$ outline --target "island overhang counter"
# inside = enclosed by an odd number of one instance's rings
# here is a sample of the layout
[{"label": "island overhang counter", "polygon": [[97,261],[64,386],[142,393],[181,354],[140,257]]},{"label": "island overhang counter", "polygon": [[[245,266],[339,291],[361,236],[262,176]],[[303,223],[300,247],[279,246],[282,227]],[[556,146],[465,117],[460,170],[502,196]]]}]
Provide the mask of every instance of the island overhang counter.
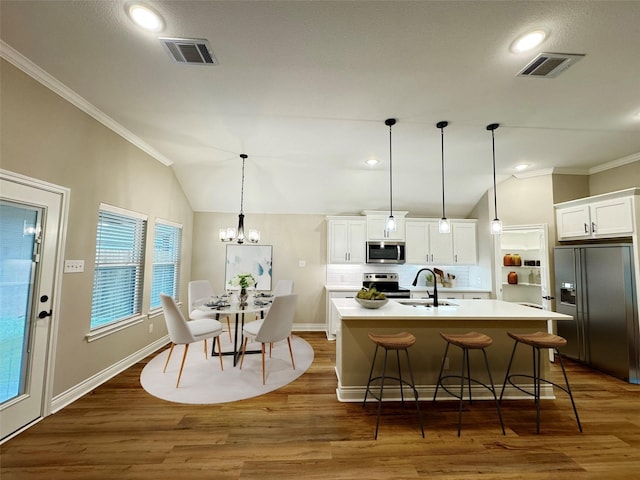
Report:
[{"label": "island overhang counter", "polygon": [[[493,345],[487,349],[493,380],[499,392],[503,382],[514,343],[506,332],[529,333],[548,330],[554,321],[574,321],[572,316],[498,300],[458,299],[446,301],[447,305],[436,308],[430,305],[430,300],[391,300],[381,308],[369,309],[362,307],[353,298],[342,298],[331,301],[340,321],[336,339],[336,372],[338,380],[337,396],[340,401],[363,401],[375,345],[368,339],[368,333],[389,334],[406,331],[416,336],[416,343],[409,351],[416,384],[421,400],[431,400],[437,380],[445,344],[439,333],[464,333],[474,331],[488,334],[493,340]],[[532,374],[532,359],[531,348],[521,345],[517,349],[511,372]],[[449,348],[445,374],[459,375],[462,355],[458,348]],[[471,352],[470,357],[472,376],[487,381],[486,371],[480,352]],[[400,400],[400,389],[391,382],[385,388],[384,400]],[[531,398],[507,384],[504,399]],[[472,384],[473,399],[489,398],[490,393],[482,388],[475,389]],[[554,398],[552,386],[542,385],[542,398]],[[543,375],[548,375],[550,361],[545,355],[542,367]],[[524,379],[518,384],[532,391],[531,380]],[[395,369],[395,354],[390,360],[390,368]],[[452,399],[444,393],[439,399]],[[401,357],[403,372],[408,371]]]}]

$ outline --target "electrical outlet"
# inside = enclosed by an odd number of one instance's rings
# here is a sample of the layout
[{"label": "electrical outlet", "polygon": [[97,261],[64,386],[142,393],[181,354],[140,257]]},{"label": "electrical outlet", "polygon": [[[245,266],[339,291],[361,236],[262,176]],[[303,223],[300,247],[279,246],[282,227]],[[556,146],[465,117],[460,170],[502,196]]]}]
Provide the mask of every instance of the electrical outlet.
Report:
[{"label": "electrical outlet", "polygon": [[64,265],[64,273],[80,273],[84,272],[84,260],[65,260]]},{"label": "electrical outlet", "polygon": [[148,329],[149,329],[149,333],[153,333],[154,327],[153,323],[150,323]]},{"label": "electrical outlet", "polygon": [[299,260],[299,266],[300,268],[304,268],[306,265],[306,261],[304,260]]}]

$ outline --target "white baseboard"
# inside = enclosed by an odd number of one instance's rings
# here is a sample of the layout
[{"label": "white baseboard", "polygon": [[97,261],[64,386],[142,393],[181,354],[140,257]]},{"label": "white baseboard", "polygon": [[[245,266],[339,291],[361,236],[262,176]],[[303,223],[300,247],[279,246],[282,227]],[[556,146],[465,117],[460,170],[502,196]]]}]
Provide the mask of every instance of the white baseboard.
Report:
[{"label": "white baseboard", "polygon": [[300,324],[295,322],[291,331],[310,331],[308,332],[323,331],[323,333],[326,329],[326,323],[306,323]]},{"label": "white baseboard", "polygon": [[161,348],[169,343],[169,337],[167,335],[109,367],[62,393],[54,397],[51,402],[50,412],[55,413],[91,391],[133,365]]}]

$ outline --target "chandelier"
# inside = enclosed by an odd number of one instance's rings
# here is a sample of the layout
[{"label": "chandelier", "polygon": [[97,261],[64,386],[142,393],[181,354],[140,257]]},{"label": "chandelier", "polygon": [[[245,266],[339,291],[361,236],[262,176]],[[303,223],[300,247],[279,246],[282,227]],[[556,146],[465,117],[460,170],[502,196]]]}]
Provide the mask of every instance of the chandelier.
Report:
[{"label": "chandelier", "polygon": [[237,231],[234,227],[222,228],[219,232],[219,237],[222,242],[230,242],[235,240],[239,244],[243,244],[247,240],[252,243],[258,243],[260,240],[260,231],[253,229],[248,230],[248,235],[245,235],[244,226],[243,204],[245,160],[249,157],[245,154],[240,154],[240,158],[242,159],[242,172],[241,195],[240,213],[239,214]]}]

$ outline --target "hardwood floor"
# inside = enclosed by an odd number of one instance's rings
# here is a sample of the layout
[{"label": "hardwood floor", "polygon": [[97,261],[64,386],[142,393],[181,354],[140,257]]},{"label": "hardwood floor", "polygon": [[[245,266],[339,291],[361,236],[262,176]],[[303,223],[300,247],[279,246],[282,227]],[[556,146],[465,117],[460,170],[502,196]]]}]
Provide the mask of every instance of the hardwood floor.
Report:
[{"label": "hardwood floor", "polygon": [[501,435],[493,402],[477,402],[463,411],[462,437],[456,437],[457,403],[453,401],[421,402],[426,437],[422,440],[413,404],[384,404],[378,440],[374,440],[376,406],[337,402],[335,393],[336,379],[334,371],[335,343],[327,341],[323,333],[300,333],[315,348],[315,361],[309,370],[295,382],[279,390],[260,397],[229,404],[202,406],[173,404],[151,397],[139,385],[139,374],[148,359],[132,367],[79,400],[1,446],[1,480],[63,479],[67,480],[187,478],[192,479],[413,479],[417,478],[462,479],[637,479],[640,471],[640,385],[632,385],[572,363],[567,367],[584,431],[579,433],[568,398],[560,393],[557,400],[542,401],[541,434],[535,434],[535,407],[533,402],[503,402],[503,413],[507,435]]}]

